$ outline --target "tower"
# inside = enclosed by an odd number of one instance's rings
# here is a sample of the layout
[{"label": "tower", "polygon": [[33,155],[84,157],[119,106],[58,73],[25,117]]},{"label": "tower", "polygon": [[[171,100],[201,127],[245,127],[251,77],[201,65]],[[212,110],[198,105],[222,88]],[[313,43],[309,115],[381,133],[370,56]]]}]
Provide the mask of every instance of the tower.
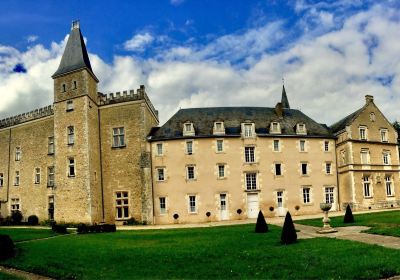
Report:
[{"label": "tower", "polygon": [[54,217],[56,221],[65,222],[81,222],[94,223],[102,220],[102,208],[100,154],[99,125],[99,112],[97,98],[97,86],[98,80],[93,72],[78,21],[73,21],[71,30],[59,67],[52,77],[54,81],[54,141],[55,149],[54,172]]}]

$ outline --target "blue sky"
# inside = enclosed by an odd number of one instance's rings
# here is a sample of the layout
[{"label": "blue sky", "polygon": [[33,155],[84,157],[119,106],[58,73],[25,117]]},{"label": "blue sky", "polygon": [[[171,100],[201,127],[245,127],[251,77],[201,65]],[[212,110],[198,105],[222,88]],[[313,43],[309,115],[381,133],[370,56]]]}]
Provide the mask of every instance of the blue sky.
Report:
[{"label": "blue sky", "polygon": [[[391,120],[400,119],[394,109],[400,105],[400,47],[399,42],[400,18],[400,1],[359,1],[355,0],[319,1],[300,0],[286,1],[210,1],[177,0],[151,1],[6,1],[0,1],[0,94],[3,101],[0,105],[0,118],[31,110],[52,103],[52,81],[50,77],[57,67],[73,19],[80,19],[82,32],[86,39],[94,71],[100,80],[99,90],[105,93],[135,88],[144,83],[152,100],[159,110],[162,122],[181,107],[226,106],[274,106],[279,100],[283,76],[292,107],[300,109],[318,121],[330,124],[361,106],[365,94],[374,94],[377,103],[388,115]],[[337,104],[338,108],[332,108],[332,104]]]}]

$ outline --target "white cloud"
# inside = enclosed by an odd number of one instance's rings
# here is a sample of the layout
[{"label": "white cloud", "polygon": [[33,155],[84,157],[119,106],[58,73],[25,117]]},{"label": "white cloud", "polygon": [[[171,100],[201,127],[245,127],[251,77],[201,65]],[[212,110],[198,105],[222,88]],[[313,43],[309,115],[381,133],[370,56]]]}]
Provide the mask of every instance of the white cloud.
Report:
[{"label": "white cloud", "polygon": [[170,0],[171,5],[178,6],[184,3],[185,0]]},{"label": "white cloud", "polygon": [[28,43],[32,43],[36,41],[38,40],[36,39],[40,38],[36,35],[29,35],[26,39]]},{"label": "white cloud", "polygon": [[154,39],[154,38],[150,33],[146,32],[145,33],[139,34],[137,34],[134,36],[129,40],[124,43],[124,49],[128,51],[143,51],[145,47],[146,46],[155,40]]}]

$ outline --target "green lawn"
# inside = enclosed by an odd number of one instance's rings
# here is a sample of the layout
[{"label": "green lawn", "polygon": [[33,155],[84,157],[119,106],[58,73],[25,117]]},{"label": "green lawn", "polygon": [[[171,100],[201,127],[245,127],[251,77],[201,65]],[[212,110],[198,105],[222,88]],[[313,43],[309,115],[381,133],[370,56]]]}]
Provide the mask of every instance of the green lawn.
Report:
[{"label": "green lawn", "polygon": [[50,229],[46,229],[26,228],[18,228],[0,227],[0,234],[4,234],[9,235],[14,242],[23,241],[48,237],[57,235],[59,234],[55,233]]},{"label": "green lawn", "polygon": [[21,280],[22,278],[8,274],[0,271],[0,280]]},{"label": "green lawn", "polygon": [[[395,211],[390,211],[380,212],[365,214],[354,214],[355,223],[349,224],[343,223],[343,216],[331,218],[331,224],[333,227],[354,226],[367,226],[372,228],[364,232],[375,234],[387,235],[396,236],[400,237],[400,209]],[[299,220],[295,223],[320,227],[322,226],[322,219],[320,218],[319,219]]]},{"label": "green lawn", "polygon": [[9,266],[58,278],[97,279],[163,278],[194,278],[198,279],[257,278],[325,279],[330,278],[342,279],[361,278],[376,279],[400,274],[400,250],[396,250],[354,242],[325,238],[301,240],[296,244],[284,247],[279,243],[281,228],[270,225],[270,232],[263,234],[254,234],[254,225],[239,225],[241,226],[164,230],[121,231],[115,233],[76,235],[69,235],[63,237],[17,244],[18,252],[16,257],[0,263]]}]

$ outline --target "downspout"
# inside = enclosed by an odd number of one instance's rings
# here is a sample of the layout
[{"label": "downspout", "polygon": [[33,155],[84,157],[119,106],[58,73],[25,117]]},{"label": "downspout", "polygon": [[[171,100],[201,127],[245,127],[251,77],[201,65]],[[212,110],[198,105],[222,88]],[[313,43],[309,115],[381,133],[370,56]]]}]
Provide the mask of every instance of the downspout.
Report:
[{"label": "downspout", "polygon": [[[153,162],[152,157],[152,142],[149,141],[150,149],[150,169],[151,183],[152,197],[152,201],[153,219],[153,224],[155,224],[155,208],[154,191],[153,177],[153,173],[152,162]],[[149,138],[148,140],[150,140]]]},{"label": "downspout", "polygon": [[103,185],[104,187],[103,180],[103,172],[102,155],[102,151],[101,138],[101,134],[100,115],[100,110],[98,107],[98,123],[99,137],[99,141],[100,159],[100,174],[101,194],[101,198],[102,204],[101,202],[102,208],[102,222],[105,222],[105,217],[104,200],[104,190]]},{"label": "downspout", "polygon": [[334,150],[335,158],[336,169],[335,167],[336,172],[337,188],[337,196],[338,206],[338,210],[341,210],[340,199],[339,182],[339,170],[337,156],[336,149],[337,151],[336,142],[336,138],[334,144],[335,142],[334,148],[335,146]]},{"label": "downspout", "polygon": [[[8,159],[7,182],[6,200],[4,200],[0,201],[0,204],[5,204],[9,201],[9,197],[10,179],[10,170],[11,152],[11,128],[9,129],[8,150]],[[0,208],[1,210],[1,206]]]}]

